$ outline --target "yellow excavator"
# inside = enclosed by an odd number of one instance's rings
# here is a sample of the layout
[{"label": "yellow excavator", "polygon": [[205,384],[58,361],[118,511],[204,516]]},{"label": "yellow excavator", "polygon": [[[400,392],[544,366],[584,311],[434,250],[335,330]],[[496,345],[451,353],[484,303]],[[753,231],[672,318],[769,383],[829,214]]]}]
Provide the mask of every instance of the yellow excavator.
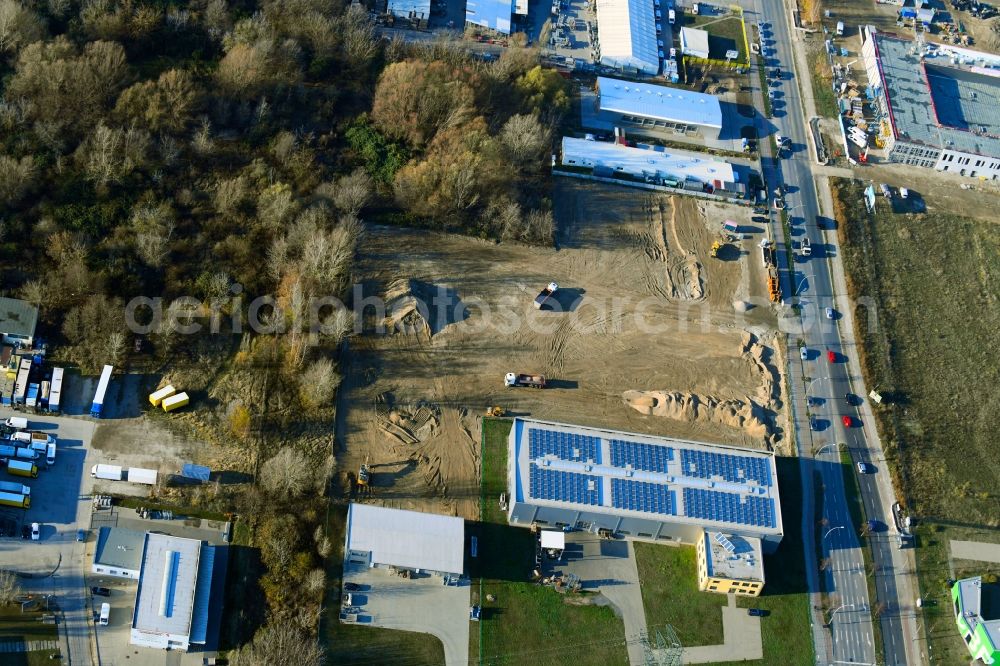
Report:
[{"label": "yellow excavator", "polygon": [[717,258],[720,248],[721,250],[722,244],[718,241],[714,241],[712,245],[710,253],[712,258]]},{"label": "yellow excavator", "polygon": [[503,417],[506,413],[504,408],[500,406],[491,406],[487,407],[485,415],[488,417]]}]

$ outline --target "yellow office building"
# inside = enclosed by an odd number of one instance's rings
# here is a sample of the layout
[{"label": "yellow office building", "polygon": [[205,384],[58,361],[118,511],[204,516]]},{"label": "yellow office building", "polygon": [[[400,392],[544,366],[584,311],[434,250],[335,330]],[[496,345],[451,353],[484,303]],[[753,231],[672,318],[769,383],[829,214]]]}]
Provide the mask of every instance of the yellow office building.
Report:
[{"label": "yellow office building", "polygon": [[705,531],[696,546],[699,590],[720,593],[733,593],[746,596],[759,596],[764,586],[764,572],[761,551],[761,544],[758,539]]}]

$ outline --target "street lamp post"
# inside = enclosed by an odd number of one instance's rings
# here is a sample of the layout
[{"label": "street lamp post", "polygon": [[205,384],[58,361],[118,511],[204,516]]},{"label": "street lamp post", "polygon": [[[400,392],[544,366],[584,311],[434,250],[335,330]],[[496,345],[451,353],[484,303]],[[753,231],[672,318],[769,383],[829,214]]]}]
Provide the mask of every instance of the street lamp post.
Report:
[{"label": "street lamp post", "polygon": [[824,626],[827,628],[831,628],[836,614],[842,609],[849,608],[853,609],[857,604],[843,604],[834,610],[830,617],[829,622]]},{"label": "street lamp post", "polygon": [[825,541],[826,538],[833,532],[837,530],[842,529],[845,527],[841,525],[842,526],[836,526],[832,528],[829,529],[823,536],[821,540],[821,541]]}]

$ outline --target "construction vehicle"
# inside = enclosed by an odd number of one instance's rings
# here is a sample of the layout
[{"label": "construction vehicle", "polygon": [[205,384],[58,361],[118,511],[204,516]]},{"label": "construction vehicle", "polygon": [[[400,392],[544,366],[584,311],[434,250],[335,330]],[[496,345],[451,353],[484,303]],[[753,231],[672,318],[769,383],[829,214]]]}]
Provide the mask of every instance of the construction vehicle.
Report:
[{"label": "construction vehicle", "polygon": [[711,248],[710,253],[711,257],[716,258],[718,257],[719,250],[721,249],[722,245],[719,241],[714,241]]},{"label": "construction vehicle", "polygon": [[777,267],[775,249],[773,244],[769,239],[765,238],[761,242],[759,246],[761,248],[762,256],[762,264],[764,268],[773,267]]},{"label": "construction vehicle", "polygon": [[776,303],[781,300],[781,292],[777,269],[775,266],[768,266],[768,287],[769,297],[771,301]]},{"label": "construction vehicle", "polygon": [[364,490],[369,490],[372,476],[371,467],[367,456],[365,460],[360,466],[357,476],[357,484],[359,491]]},{"label": "construction vehicle", "polygon": [[486,417],[501,417],[505,416],[505,409],[500,406],[489,406],[486,411]]},{"label": "construction vehicle", "polygon": [[544,376],[538,375],[507,373],[505,376],[505,385],[507,388],[516,387],[526,387],[540,389],[546,387],[546,380]]},{"label": "construction vehicle", "polygon": [[534,307],[541,310],[544,305],[558,289],[558,284],[555,282],[550,282],[538,295],[534,300]]}]

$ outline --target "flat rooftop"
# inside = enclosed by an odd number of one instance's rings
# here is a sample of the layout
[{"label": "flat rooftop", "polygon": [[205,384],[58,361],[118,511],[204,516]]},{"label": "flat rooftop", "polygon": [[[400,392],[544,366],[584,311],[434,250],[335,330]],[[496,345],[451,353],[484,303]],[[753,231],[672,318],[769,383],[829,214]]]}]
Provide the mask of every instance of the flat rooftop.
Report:
[{"label": "flat rooftop", "polygon": [[764,572],[760,540],[715,531],[713,532],[706,531],[704,537],[708,576],[733,580],[764,581]]},{"label": "flat rooftop", "polygon": [[[641,66],[655,72],[659,67],[660,62],[653,3],[648,0],[596,0],[596,19],[600,41],[602,62],[637,67]],[[668,45],[670,41],[669,25],[666,21],[662,21],[663,39]]]},{"label": "flat rooftop", "polygon": [[679,180],[691,179],[705,183],[720,181],[726,183],[738,182],[732,164],[707,157],[705,153],[694,153],[643,144],[632,147],[609,142],[592,141],[564,136],[562,143],[562,163],[578,166],[602,166],[615,171],[623,171],[634,174],[650,173],[673,177]]},{"label": "flat rooftop", "polygon": [[960,580],[955,583],[959,588],[960,604],[962,613],[972,632],[976,631],[977,626],[981,625],[995,647],[1000,648],[1000,605],[997,598],[1000,594],[1000,588],[996,585],[983,585],[981,576]]},{"label": "flat rooftop", "polygon": [[183,635],[189,635],[191,631],[195,592],[202,544],[200,540],[176,537],[163,534],[147,533],[132,628],[145,633]]},{"label": "flat rooftop", "polygon": [[528,419],[514,419],[510,437],[514,495],[517,502],[619,515],[627,515],[664,522],[692,524],[722,531],[733,530],[768,535],[781,535],[782,529],[774,454],[711,444]]},{"label": "flat rooftop", "polygon": [[110,527],[100,527],[98,534],[94,558],[95,565],[127,570],[138,571],[141,565],[145,536],[144,532],[124,528]]},{"label": "flat rooftop", "polygon": [[925,52],[923,63],[914,47],[914,42],[875,32],[874,37],[890,110],[891,119],[898,139],[940,148],[1000,158],[1000,78],[958,67],[952,64],[947,57],[934,55],[936,51]]},{"label": "flat rooftop", "polygon": [[722,113],[719,99],[714,96],[653,84],[631,82],[607,77],[598,77],[597,82],[601,111],[608,111],[668,122],[710,127],[722,129]]},{"label": "flat rooftop", "polygon": [[463,518],[362,504],[354,503],[349,506],[345,555],[347,551],[370,552],[372,563],[383,565],[456,574],[462,573],[464,553],[464,523]]}]

